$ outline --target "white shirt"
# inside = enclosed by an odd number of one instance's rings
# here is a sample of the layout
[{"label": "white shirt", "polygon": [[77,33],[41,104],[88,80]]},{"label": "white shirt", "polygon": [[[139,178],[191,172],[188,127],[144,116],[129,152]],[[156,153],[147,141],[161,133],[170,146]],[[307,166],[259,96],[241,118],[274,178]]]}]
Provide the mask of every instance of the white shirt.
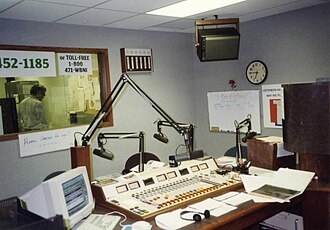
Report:
[{"label": "white shirt", "polygon": [[18,110],[18,115],[20,126],[21,130],[23,131],[36,130],[46,129],[48,127],[46,117],[45,117],[41,101],[35,98],[34,96],[30,95],[29,97],[24,99],[19,105]]}]

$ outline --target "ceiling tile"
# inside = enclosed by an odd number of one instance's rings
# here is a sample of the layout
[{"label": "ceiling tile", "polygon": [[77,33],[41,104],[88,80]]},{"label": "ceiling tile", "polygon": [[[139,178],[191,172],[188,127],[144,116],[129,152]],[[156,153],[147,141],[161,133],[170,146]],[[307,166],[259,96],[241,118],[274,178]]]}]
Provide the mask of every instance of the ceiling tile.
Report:
[{"label": "ceiling tile", "polygon": [[58,3],[70,5],[80,6],[91,7],[101,3],[105,1],[106,0],[29,0],[32,1],[46,2],[53,3]]},{"label": "ceiling tile", "polygon": [[17,3],[21,1],[19,0],[1,0],[0,3],[0,12]]},{"label": "ceiling tile", "polygon": [[112,0],[102,4],[98,5],[97,8],[101,8],[108,9],[123,11],[133,12],[144,13],[148,11],[172,4],[182,1],[183,0]]},{"label": "ceiling tile", "polygon": [[176,18],[160,16],[148,15],[141,14],[141,15],[136,16],[126,19],[116,22],[106,25],[104,25],[108,27],[119,28],[138,29],[142,29],[150,27],[155,25],[160,24],[171,21],[172,20]]},{"label": "ceiling tile", "polygon": [[94,26],[100,26],[120,20],[129,17],[136,15],[135,13],[121,12],[108,10],[100,9],[95,9],[91,8],[89,9],[84,11],[65,18],[58,21],[59,23],[72,24],[80,24]]},{"label": "ceiling tile", "polygon": [[185,29],[189,28],[194,27],[195,20],[191,19],[177,19],[179,20],[172,21],[165,23],[157,25],[157,27],[164,28],[181,29]]},{"label": "ceiling tile", "polygon": [[[240,22],[253,20],[294,10],[321,4],[328,3],[330,0],[278,0],[274,1],[256,0],[250,0],[188,17],[181,18],[147,15],[145,13],[152,10],[175,3],[180,2],[185,0],[0,0],[0,18],[18,19],[45,22],[63,23],[68,24],[111,27],[123,29],[132,29],[162,31],[190,33],[194,33],[194,21],[198,19],[215,19],[215,14],[219,19],[228,18],[239,18]],[[201,4],[206,4],[201,0]]]},{"label": "ceiling tile", "polygon": [[180,31],[180,32],[185,33],[195,33],[195,27],[190,28],[181,30]]},{"label": "ceiling tile", "polygon": [[155,26],[157,27],[151,27],[144,29],[150,31],[166,32],[180,32],[180,29],[166,28],[159,27]]},{"label": "ceiling tile", "polygon": [[22,2],[0,14],[0,18],[7,18],[27,20],[46,22],[52,22],[64,17],[85,9],[84,7],[73,6],[61,5],[51,3],[37,2],[28,2],[24,1],[26,2]]}]

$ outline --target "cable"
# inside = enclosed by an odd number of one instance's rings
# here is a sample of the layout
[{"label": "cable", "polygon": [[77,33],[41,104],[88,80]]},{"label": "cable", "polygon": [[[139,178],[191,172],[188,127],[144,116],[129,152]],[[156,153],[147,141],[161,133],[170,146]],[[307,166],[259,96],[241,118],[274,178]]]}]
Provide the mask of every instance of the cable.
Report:
[{"label": "cable", "polygon": [[[185,145],[181,144],[179,144],[176,149],[175,152],[176,157],[178,155],[178,151],[180,147],[185,147]],[[177,162],[178,166],[181,165],[181,162]]]},{"label": "cable", "polygon": [[76,139],[76,134],[81,134],[83,137],[83,133],[79,132],[75,132],[74,135],[74,146],[78,146],[77,137]]},{"label": "cable", "polygon": [[102,145],[106,145],[107,143],[107,139],[105,137],[102,142],[101,140]]},{"label": "cable", "polygon": [[178,151],[180,147],[185,147],[185,145],[181,144],[179,145],[178,145],[175,151],[175,155],[178,155]]},{"label": "cable", "polygon": [[235,166],[231,164],[226,164],[224,165],[220,168],[224,168],[228,166],[231,166],[232,168],[232,170]]},{"label": "cable", "polygon": [[113,211],[105,214],[106,215],[117,214],[123,217],[124,219],[121,221],[120,221],[119,225],[122,227],[124,227],[123,222],[125,222],[127,220],[127,216],[124,214],[117,211]]}]

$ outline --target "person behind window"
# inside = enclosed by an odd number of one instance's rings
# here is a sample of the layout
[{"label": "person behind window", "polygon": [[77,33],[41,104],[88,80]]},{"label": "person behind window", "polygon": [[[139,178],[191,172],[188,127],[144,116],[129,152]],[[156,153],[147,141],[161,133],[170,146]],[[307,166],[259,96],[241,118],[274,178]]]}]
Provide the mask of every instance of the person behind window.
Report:
[{"label": "person behind window", "polygon": [[29,97],[28,97],[21,101],[19,105],[18,106],[18,117],[19,121],[20,131],[30,131],[47,129],[48,127],[46,118],[44,112],[43,107],[41,102],[46,95],[46,89],[43,85],[39,84],[34,84],[31,88]]}]

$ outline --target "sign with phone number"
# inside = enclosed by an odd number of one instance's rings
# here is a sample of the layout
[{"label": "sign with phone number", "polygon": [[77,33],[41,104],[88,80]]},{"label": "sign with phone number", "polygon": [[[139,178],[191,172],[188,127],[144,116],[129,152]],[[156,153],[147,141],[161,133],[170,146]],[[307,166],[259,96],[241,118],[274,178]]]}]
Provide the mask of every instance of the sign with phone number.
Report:
[{"label": "sign with phone number", "polygon": [[47,52],[25,51],[3,50],[0,50],[0,77],[56,77],[56,73],[55,54],[54,52]]}]

